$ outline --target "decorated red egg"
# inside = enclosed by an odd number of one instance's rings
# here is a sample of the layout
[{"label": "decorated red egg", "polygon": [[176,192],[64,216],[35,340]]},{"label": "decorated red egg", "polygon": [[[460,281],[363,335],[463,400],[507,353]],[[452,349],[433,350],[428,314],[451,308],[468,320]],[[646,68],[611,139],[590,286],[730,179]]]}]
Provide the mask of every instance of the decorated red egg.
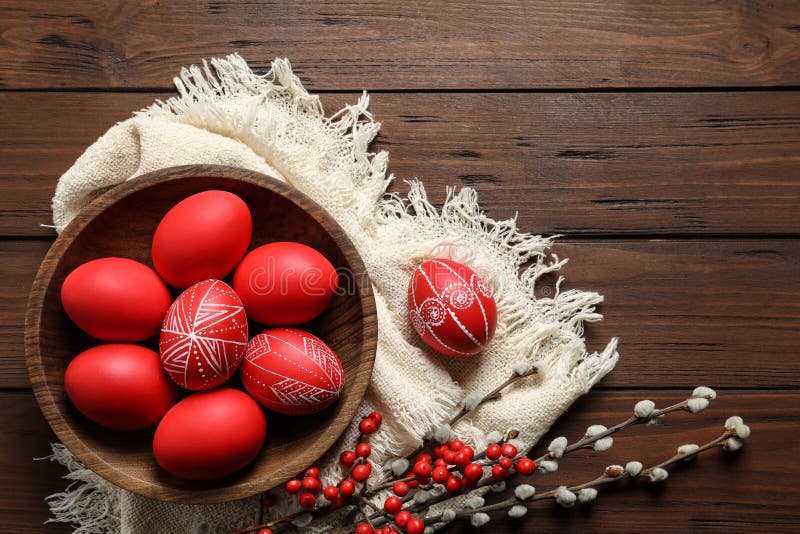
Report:
[{"label": "decorated red egg", "polygon": [[170,209],[160,222],[155,232],[152,245],[152,255],[155,268],[165,280],[176,287],[185,288],[192,284],[209,278],[220,279],[231,273],[245,253],[249,245],[252,231],[252,218],[248,207],[242,199],[228,191],[209,190],[189,196]]},{"label": "decorated red egg", "polygon": [[213,388],[223,383],[234,373],[244,356],[247,348],[248,334],[247,318],[240,299],[230,287],[222,281],[209,279],[193,285],[187,289],[177,298],[168,311],[162,326],[159,345],[162,365],[172,379],[182,387],[193,390],[201,390]]},{"label": "decorated red egg", "polygon": [[237,268],[233,278],[233,287],[240,296],[250,318],[260,323],[268,325],[292,325],[304,323],[319,315],[330,303],[338,286],[338,276],[334,266],[320,253],[307,245],[291,242],[276,242],[259,247],[248,253]]},{"label": "decorated red egg", "polygon": [[340,361],[331,348],[316,336],[302,330],[289,328],[269,329],[250,340],[241,374],[242,381],[246,390],[265,407],[280,413],[292,415],[304,415],[317,412],[333,404],[342,393],[344,382],[344,372]]},{"label": "decorated red egg", "polygon": [[496,327],[497,313],[495,300],[486,282],[467,266],[449,259],[438,258],[422,262],[413,273],[409,286],[408,297],[408,306],[412,324],[423,341],[434,350],[451,357],[466,357],[480,352],[493,336]]},{"label": "decorated red egg", "polygon": [[164,373],[157,353],[144,347],[132,344],[105,344],[88,349],[77,356],[69,363],[64,378],[64,384],[67,395],[78,410],[91,420],[105,427],[120,430],[133,430],[146,428],[155,425],[177,400],[177,389]]},{"label": "decorated red egg", "polygon": [[92,336],[107,341],[140,341],[156,335],[172,299],[168,288],[153,270],[144,264],[128,259],[116,257],[106,257],[87,262],[74,269],[65,279],[61,288],[61,302],[68,316],[83,330]]},{"label": "decorated red egg", "polygon": [[259,453],[266,437],[267,423],[261,407],[245,393],[234,389],[222,388],[216,390],[192,394],[175,405],[164,417],[154,433],[153,450],[157,463],[168,472],[179,477],[194,480],[206,480],[222,477],[238,471],[250,463]]}]

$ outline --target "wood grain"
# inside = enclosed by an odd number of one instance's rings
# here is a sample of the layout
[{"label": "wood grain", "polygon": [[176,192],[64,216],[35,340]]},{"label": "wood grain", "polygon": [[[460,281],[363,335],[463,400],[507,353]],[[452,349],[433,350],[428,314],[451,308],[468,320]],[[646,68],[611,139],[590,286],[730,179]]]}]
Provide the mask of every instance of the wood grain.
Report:
[{"label": "wood grain", "polygon": [[333,2],[279,2],[189,1],[165,2],[52,0],[45,2],[3,2],[0,18],[0,88],[165,88],[181,66],[198,62],[201,58],[239,52],[257,68],[265,69],[274,56],[290,57],[309,87],[316,89],[445,89],[760,86],[797,85],[800,81],[800,17],[792,0],[763,1],[737,0],[722,2],[615,0],[500,2]]},{"label": "wood grain", "polygon": [[[797,505],[800,495],[795,479],[800,469],[800,443],[796,438],[800,413],[800,394],[796,391],[732,391],[723,391],[709,409],[701,415],[677,414],[668,418],[662,427],[635,427],[616,437],[614,447],[604,454],[580,453],[562,461],[560,470],[555,475],[536,475],[530,481],[541,492],[558,483],[579,483],[595,476],[605,465],[636,459],[647,463],[668,457],[677,445],[714,438],[726,416],[739,414],[752,426],[753,434],[745,448],[735,456],[713,451],[694,464],[678,469],[660,488],[652,488],[643,483],[603,490],[594,503],[567,511],[550,504],[540,504],[521,521],[507,521],[498,515],[488,528],[497,533],[536,532],[754,532],[790,532],[800,521]],[[56,464],[33,462],[31,458],[48,454],[48,442],[54,439],[30,392],[0,392],[0,418],[6,430],[0,438],[0,489],[4,498],[0,500],[0,517],[5,530],[16,532],[43,532],[41,523],[47,516],[42,499],[48,494],[62,490],[66,482],[58,476],[66,472]],[[594,391],[576,404],[541,442],[540,451],[554,436],[563,435],[575,440],[592,423],[612,424],[626,418],[636,400],[650,398],[660,405],[683,398],[686,390],[638,391]],[[462,522],[446,531],[450,533],[469,531]],[[47,532],[66,532],[70,530],[48,525]]]},{"label": "wood grain", "polygon": [[[798,240],[776,239],[748,240],[655,240],[612,239],[599,241],[571,240],[558,243],[554,252],[571,260],[563,269],[567,287],[599,291],[607,299],[600,309],[606,320],[587,326],[589,348],[599,351],[612,336],[619,336],[622,360],[600,387],[693,387],[700,384],[727,387],[799,387],[800,383],[796,353],[800,340],[800,248]],[[51,242],[40,240],[0,240],[0,252],[5,260],[7,276],[0,279],[0,387],[27,387],[22,338],[24,307],[35,271]],[[539,296],[552,295],[554,278],[543,279],[538,288]]]},{"label": "wood grain", "polygon": [[[500,219],[519,213],[519,225],[525,230],[544,233],[637,235],[790,234],[800,233],[800,182],[797,171],[800,157],[800,92],[696,93],[522,94],[373,94],[372,108],[384,127],[374,147],[390,151],[390,170],[399,177],[394,190],[405,190],[404,179],[420,176],[435,203],[443,201],[446,185],[474,185],[488,214]],[[53,235],[39,224],[50,222],[50,202],[57,179],[89,145],[110,126],[164,94],[44,93],[0,93],[0,176],[4,181],[4,194],[0,200],[0,235]],[[354,94],[325,96],[324,102],[329,112],[358,97]]]},{"label": "wood grain", "polygon": [[[153,499],[188,504],[215,503],[245,498],[280,484],[317,460],[346,429],[359,406],[370,381],[377,343],[377,318],[372,293],[361,258],[345,233],[332,217],[304,194],[280,181],[250,170],[212,165],[192,165],[152,172],[102,194],[72,221],[49,250],[32,285],[25,321],[25,354],[30,379],[38,403],[56,435],[86,466],[116,485]],[[152,455],[152,429],[120,434],[90,422],[68,401],[64,387],[64,372],[74,355],[99,343],[76,328],[61,306],[60,289],[65,277],[78,265],[103,256],[124,256],[150,265],[152,234],[164,215],[180,199],[213,188],[232,192],[244,200],[254,214],[263,211],[274,215],[270,219],[254,217],[252,242],[258,244],[282,239],[306,244],[324,254],[339,272],[347,273],[352,290],[335,295],[331,304],[306,327],[328,344],[340,359],[346,380],[340,399],[328,409],[302,418],[287,418],[269,414],[269,440],[249,467],[225,478],[196,482],[175,477],[160,469]]]},{"label": "wood grain", "polygon": [[[51,243],[50,200],[58,176],[108,127],[173,90],[171,80],[181,66],[238,51],[261,73],[275,56],[288,56],[308,89],[320,91],[328,112],[356,99],[361,88],[373,91],[371,108],[384,127],[374,147],[391,152],[390,168],[401,180],[419,175],[435,203],[442,201],[446,184],[475,185],[485,210],[496,219],[519,213],[520,228],[541,233],[566,233],[554,250],[572,260],[564,269],[566,285],[603,293],[605,321],[587,327],[588,346],[598,350],[612,335],[620,335],[622,358],[616,370],[564,416],[544,442],[557,435],[579,436],[590,423],[609,424],[626,417],[635,401],[649,396],[659,404],[680,398],[698,382],[727,389],[704,415],[670,417],[663,428],[636,427],[603,456],[582,453],[565,462],[552,481],[577,483],[596,475],[605,464],[633,459],[651,462],[669,454],[676,445],[712,437],[724,417],[738,412],[753,426],[753,438],[739,456],[712,454],[673,474],[661,489],[642,484],[603,491],[596,503],[566,511],[551,505],[539,506],[520,522],[497,516],[484,532],[790,532],[799,529],[800,369],[796,356],[800,338],[800,180],[800,10],[795,0],[595,0],[500,2],[304,2],[77,0],[30,2],[0,0],[0,252],[0,426],[0,524],[6,532],[70,532],[68,527],[43,524],[48,514],[42,498],[65,487],[60,466],[29,459],[46,454],[53,434],[34,402],[23,361],[23,311],[35,272]],[[554,279],[542,279],[537,295],[552,295]],[[473,531],[464,521],[446,530],[450,533]],[[546,477],[533,481],[539,491],[552,487]]]},{"label": "wood grain", "polygon": [[673,240],[574,242],[557,246],[556,253],[571,260],[563,270],[568,286],[594,290],[607,297],[601,308],[606,320],[587,326],[587,335],[591,346],[598,350],[611,336],[620,336],[621,362],[604,383],[604,387],[656,387],[708,385],[730,387],[797,387],[800,366],[794,356],[800,343],[800,248],[797,240]]},{"label": "wood grain", "polygon": [[34,461],[34,458],[43,458],[51,454],[50,445],[56,438],[40,411],[32,393],[28,391],[0,391],[0,420],[4,429],[0,436],[0,520],[4,532],[37,532],[69,532],[73,530],[53,525],[43,526],[50,514],[43,499],[49,495],[63,490],[69,482],[62,477],[67,473],[65,469],[55,462],[43,461]]}]

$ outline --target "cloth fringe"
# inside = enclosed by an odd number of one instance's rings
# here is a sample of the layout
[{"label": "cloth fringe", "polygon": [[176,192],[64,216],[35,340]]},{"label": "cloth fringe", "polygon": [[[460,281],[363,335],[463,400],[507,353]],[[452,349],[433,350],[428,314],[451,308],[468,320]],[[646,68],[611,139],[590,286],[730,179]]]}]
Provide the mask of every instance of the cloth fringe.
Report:
[{"label": "cloth fringe", "polygon": [[52,455],[38,460],[56,461],[67,469],[68,473],[64,478],[72,482],[65,490],[48,496],[45,500],[53,516],[47,523],[65,523],[74,525],[74,534],[102,534],[110,532],[119,532],[120,527],[119,506],[119,489],[80,463],[63,444],[51,443]]}]

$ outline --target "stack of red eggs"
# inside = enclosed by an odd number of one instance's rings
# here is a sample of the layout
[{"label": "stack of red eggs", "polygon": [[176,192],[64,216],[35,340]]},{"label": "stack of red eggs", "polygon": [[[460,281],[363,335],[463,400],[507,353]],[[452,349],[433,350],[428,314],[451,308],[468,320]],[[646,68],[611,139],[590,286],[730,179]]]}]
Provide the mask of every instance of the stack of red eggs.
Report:
[{"label": "stack of red eggs", "polygon": [[[213,479],[238,471],[257,457],[266,437],[267,421],[259,403],[270,410],[291,415],[318,413],[340,397],[345,380],[340,360],[325,343],[309,332],[288,326],[304,324],[322,313],[333,299],[339,280],[334,266],[321,253],[301,243],[279,242],[264,244],[247,253],[252,236],[252,216],[245,202],[230,192],[210,190],[190,196],[173,207],[160,222],[153,237],[152,258],[155,270],[137,261],[116,257],[99,258],[79,266],[67,276],[60,291],[63,308],[77,326],[95,338],[107,342],[84,351],[71,361],[63,378],[67,395],[78,410],[97,424],[116,430],[143,429],[157,424],[152,447],[157,461],[167,472],[188,479]],[[238,370],[245,391],[223,386]],[[271,327],[249,338],[249,321]],[[137,344],[159,335],[158,352]],[[184,290],[174,301],[169,285]],[[176,385],[192,392],[179,401],[180,391]],[[221,280],[233,273],[231,286]]]}]

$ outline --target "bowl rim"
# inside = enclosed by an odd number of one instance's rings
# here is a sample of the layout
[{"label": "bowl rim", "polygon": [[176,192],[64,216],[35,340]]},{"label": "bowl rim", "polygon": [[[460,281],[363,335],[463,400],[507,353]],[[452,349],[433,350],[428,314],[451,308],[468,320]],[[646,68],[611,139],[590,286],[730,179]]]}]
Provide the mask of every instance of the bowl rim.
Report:
[{"label": "bowl rim", "polygon": [[[164,486],[134,477],[108,463],[83,441],[64,418],[44,370],[40,341],[40,331],[46,294],[64,253],[83,230],[95,217],[129,195],[151,187],[173,181],[195,178],[221,178],[246,182],[268,189],[295,204],[322,226],[335,242],[353,272],[362,310],[362,337],[359,367],[352,384],[354,394],[342,411],[343,416],[334,418],[331,422],[330,431],[324,433],[326,445],[314,462],[329,449],[346,430],[362,401],[371,378],[377,346],[377,314],[375,301],[370,282],[363,285],[367,271],[357,250],[347,234],[331,215],[310,197],[284,181],[253,170],[230,166],[202,164],[168,167],[147,173],[124,182],[103,193],[82,209],[54,241],[41,263],[31,289],[26,309],[24,335],[26,363],[30,382],[38,405],[58,439],[85,465],[98,475],[121,488],[161,501],[189,504],[214,504],[248,497],[272,488],[288,480],[292,475],[280,476],[267,483],[258,479],[244,478],[232,484],[201,491]],[[295,471],[299,472],[308,465],[298,465]]]}]

